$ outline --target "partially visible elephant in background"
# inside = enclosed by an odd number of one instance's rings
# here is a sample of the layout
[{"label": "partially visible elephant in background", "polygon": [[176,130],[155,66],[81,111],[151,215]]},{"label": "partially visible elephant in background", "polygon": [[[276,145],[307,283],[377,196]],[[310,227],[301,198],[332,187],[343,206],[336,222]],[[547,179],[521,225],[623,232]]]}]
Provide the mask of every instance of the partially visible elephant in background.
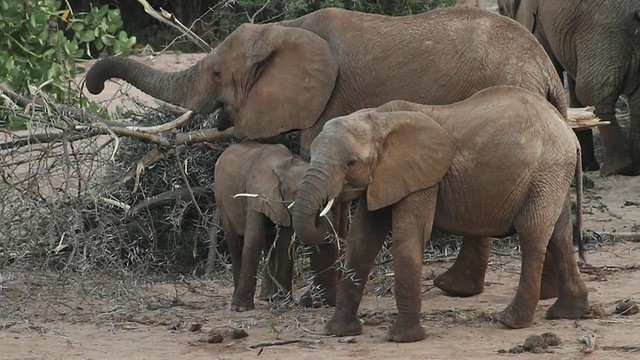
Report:
[{"label": "partially visible elephant in background", "polygon": [[572,242],[572,232],[570,186],[573,178],[577,180],[578,210],[582,203],[580,148],[577,139],[558,111],[541,96],[517,87],[499,86],[482,90],[465,101],[443,106],[420,105],[404,101],[393,101],[375,109],[367,109],[329,121],[312,145],[310,165],[299,188],[292,211],[293,229],[300,239],[312,246],[317,238],[317,213],[335,198],[360,198],[359,206],[349,232],[344,266],[347,270],[340,282],[335,314],[325,327],[326,333],[342,336],[361,334],[362,328],[357,312],[371,267],[388,233],[392,230],[392,251],[395,276],[395,293],[398,315],[387,336],[391,342],[409,342],[424,339],[425,332],[420,323],[422,264],[424,250],[433,228],[468,237],[499,237],[518,233],[522,251],[522,271],[515,298],[498,316],[499,321],[509,328],[527,327],[532,324],[541,289],[541,278],[546,251],[551,256],[558,273],[559,297],[546,313],[547,318],[579,318],[589,310],[587,289],[580,275]]},{"label": "partially visible elephant in background", "polygon": [[[214,176],[214,190],[222,227],[231,257],[234,283],[234,290],[231,309],[235,311],[245,311],[254,309],[254,298],[258,265],[263,251],[266,256],[273,245],[263,279],[260,298],[269,298],[290,296],[292,287],[293,258],[289,255],[292,238],[291,218],[287,206],[294,198],[301,180],[309,164],[291,153],[283,144],[261,144],[252,140],[228,146],[219,158],[216,164]],[[255,194],[259,197],[233,197],[239,193]]]},{"label": "partially visible elephant in background", "polygon": [[[167,73],[127,58],[111,57],[99,61],[87,72],[86,85],[91,94],[101,93],[106,80],[113,78],[123,79],[152,96],[202,113],[211,112],[222,107],[229,116],[227,125],[233,124],[236,137],[255,139],[269,137],[294,129],[301,129],[301,156],[308,161],[310,144],[328,120],[364,108],[375,107],[396,99],[433,104],[448,104],[465,99],[484,88],[499,85],[520,86],[546,98],[565,116],[567,110],[564,90],[545,51],[532,34],[515,21],[485,10],[463,7],[451,7],[408,16],[385,16],[331,8],[319,10],[296,19],[269,24],[245,24],[239,27],[202,60],[187,70]],[[490,238],[465,242],[458,263],[444,276],[452,280],[467,278],[466,273],[458,270],[474,269],[483,276],[466,282],[448,281],[453,286],[446,289],[455,293],[474,294],[482,292]],[[333,243],[312,248],[311,256],[325,262],[321,276],[315,276],[316,283],[329,298],[334,297],[337,281],[335,261],[339,252]],[[347,203],[334,213],[340,237],[346,236]],[[486,253],[485,260],[475,263],[477,251]]]},{"label": "partially visible elephant in background", "polygon": [[[594,105],[596,115],[605,121],[610,121],[611,125],[598,127],[605,149],[604,164],[600,170],[602,175],[619,174],[640,174],[640,0],[603,1],[599,0],[498,0],[499,12],[520,22],[536,36],[546,50],[562,76],[562,69],[568,73],[571,106]],[[615,117],[616,102],[620,94],[628,95],[630,114],[630,148]],[[599,165],[593,154],[593,137],[590,130],[577,132],[587,159],[587,169],[597,170]]]}]

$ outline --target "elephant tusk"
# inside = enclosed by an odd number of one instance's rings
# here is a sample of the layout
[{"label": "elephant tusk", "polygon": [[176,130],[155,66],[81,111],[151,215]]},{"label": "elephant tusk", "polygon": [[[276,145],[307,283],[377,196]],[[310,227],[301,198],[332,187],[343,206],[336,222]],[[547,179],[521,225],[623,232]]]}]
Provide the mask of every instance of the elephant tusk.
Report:
[{"label": "elephant tusk", "polygon": [[258,194],[242,193],[238,193],[233,196],[234,199],[238,197],[243,197],[256,198],[260,196]]},{"label": "elephant tusk", "polygon": [[321,212],[319,216],[322,217],[324,216],[330,211],[333,204],[335,200],[336,199],[330,199],[326,206]]},{"label": "elephant tusk", "polygon": [[292,209],[293,205],[294,207],[295,202],[293,202],[287,206],[287,209]]}]

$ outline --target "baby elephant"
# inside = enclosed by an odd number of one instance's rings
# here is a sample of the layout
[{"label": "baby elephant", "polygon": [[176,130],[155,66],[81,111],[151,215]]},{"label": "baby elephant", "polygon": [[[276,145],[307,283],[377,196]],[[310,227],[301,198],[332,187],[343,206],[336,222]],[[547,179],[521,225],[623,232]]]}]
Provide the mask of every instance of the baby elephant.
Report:
[{"label": "baby elephant", "polygon": [[[229,146],[219,158],[216,164],[214,190],[222,227],[231,257],[234,283],[234,290],[231,309],[235,311],[245,311],[254,309],[254,296],[256,285],[257,270],[262,253],[267,254],[275,241],[275,247],[271,252],[261,288],[260,298],[270,298],[276,296],[286,296],[290,294],[292,283],[293,261],[288,251],[292,240],[291,218],[286,206],[294,199],[300,182],[309,164],[291,153],[284,145],[262,144],[251,141]],[[233,197],[240,193],[257,194],[258,197]],[[281,229],[276,240],[277,226]]]},{"label": "baby elephant", "polygon": [[292,212],[293,228],[303,242],[313,243],[317,213],[333,199],[361,198],[349,232],[345,259],[347,272],[340,282],[336,309],[325,329],[325,333],[343,336],[361,334],[362,328],[357,313],[369,272],[388,232],[392,230],[392,251],[395,274],[395,293],[398,315],[387,335],[388,340],[398,342],[418,341],[426,336],[420,322],[422,265],[423,252],[434,228],[448,233],[470,237],[501,237],[515,233],[519,235],[522,254],[522,271],[516,294],[510,305],[498,315],[499,321],[510,328],[528,327],[532,324],[540,293],[541,277],[547,246],[557,272],[560,288],[557,300],[547,311],[547,318],[580,318],[589,308],[587,290],[579,272],[572,243],[572,226],[570,188],[573,179],[577,177],[579,206],[581,210],[581,179],[580,148],[576,137],[557,110],[542,97],[518,87],[500,86],[486,89],[461,102],[442,106],[420,105],[404,101],[393,101],[374,109],[366,109],[329,121],[311,146],[311,162],[299,189]]}]

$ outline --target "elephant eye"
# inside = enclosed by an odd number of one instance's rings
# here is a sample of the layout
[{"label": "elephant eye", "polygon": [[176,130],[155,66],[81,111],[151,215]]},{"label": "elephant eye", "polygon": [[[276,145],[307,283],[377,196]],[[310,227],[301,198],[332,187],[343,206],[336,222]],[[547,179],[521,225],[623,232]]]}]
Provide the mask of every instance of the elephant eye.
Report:
[{"label": "elephant eye", "polygon": [[219,70],[215,70],[212,72],[214,77],[219,78],[221,76],[221,72]]},{"label": "elephant eye", "polygon": [[357,161],[357,159],[351,159],[347,161],[347,165],[348,167],[352,167],[356,165]]}]

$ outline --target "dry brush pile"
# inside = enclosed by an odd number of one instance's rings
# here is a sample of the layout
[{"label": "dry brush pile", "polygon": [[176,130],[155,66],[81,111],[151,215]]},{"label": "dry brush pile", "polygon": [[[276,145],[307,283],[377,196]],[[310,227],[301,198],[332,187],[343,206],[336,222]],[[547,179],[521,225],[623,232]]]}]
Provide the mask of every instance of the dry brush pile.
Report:
[{"label": "dry brush pile", "polygon": [[34,101],[2,88],[1,93],[10,100],[8,107],[28,121],[30,130],[20,133],[3,131],[0,143],[0,237],[3,241],[0,250],[0,268],[10,265],[31,267],[38,265],[81,272],[95,267],[132,273],[154,269],[161,272],[202,270],[211,232],[216,230],[212,189],[214,164],[226,145],[233,141],[231,131],[219,132],[211,126],[216,117],[196,116],[189,112],[178,115],[170,110],[141,108],[144,112],[128,112],[129,117],[121,122],[108,121],[84,112],[38,99]]}]

